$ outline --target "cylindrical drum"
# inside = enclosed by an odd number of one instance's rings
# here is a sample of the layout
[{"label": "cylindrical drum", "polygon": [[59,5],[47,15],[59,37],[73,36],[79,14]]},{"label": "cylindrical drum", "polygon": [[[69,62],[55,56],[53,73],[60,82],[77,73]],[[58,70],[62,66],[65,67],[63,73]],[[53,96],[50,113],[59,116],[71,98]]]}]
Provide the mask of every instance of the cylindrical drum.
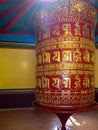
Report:
[{"label": "cylindrical drum", "polygon": [[35,24],[36,22],[36,34],[37,38],[36,51],[37,62],[36,69],[37,87],[36,94],[36,101],[41,105],[54,108],[71,108],[84,107],[92,105],[94,102],[94,65],[95,61],[94,56],[95,46],[94,44],[96,20],[96,10],[94,6],[90,3],[86,1],[82,0],[59,0],[57,1],[49,4],[37,14]]}]

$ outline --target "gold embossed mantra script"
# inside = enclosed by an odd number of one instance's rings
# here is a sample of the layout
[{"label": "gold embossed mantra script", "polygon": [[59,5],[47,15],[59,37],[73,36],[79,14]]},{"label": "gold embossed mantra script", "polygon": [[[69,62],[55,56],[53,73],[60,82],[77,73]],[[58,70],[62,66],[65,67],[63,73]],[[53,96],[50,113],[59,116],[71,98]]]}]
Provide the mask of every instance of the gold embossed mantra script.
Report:
[{"label": "gold embossed mantra script", "polygon": [[94,66],[95,60],[94,55],[95,47],[94,42],[94,38],[96,22],[96,10],[94,6],[90,3],[83,0],[60,0],[55,2],[51,3],[43,9],[37,14],[35,24],[36,22],[36,34],[37,38],[36,51],[37,62],[36,71],[37,84],[36,97],[36,101],[41,105],[53,108],[73,108],[88,106],[93,104],[94,102]]}]

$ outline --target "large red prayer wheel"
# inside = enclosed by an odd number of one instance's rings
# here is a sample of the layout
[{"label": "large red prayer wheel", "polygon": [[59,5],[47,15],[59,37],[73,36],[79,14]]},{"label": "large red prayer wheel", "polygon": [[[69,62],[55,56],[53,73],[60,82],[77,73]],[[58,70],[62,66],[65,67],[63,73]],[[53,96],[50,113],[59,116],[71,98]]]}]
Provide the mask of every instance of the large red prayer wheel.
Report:
[{"label": "large red prayer wheel", "polygon": [[96,22],[96,10],[92,4],[83,0],[60,0],[50,4],[39,12],[37,15],[35,23],[36,23],[36,34],[37,38],[36,51],[37,62],[36,71],[37,84],[36,97],[36,101],[41,105],[50,107],[55,108],[73,108],[88,106],[93,104],[94,102],[94,65],[95,61],[94,56],[95,47],[94,42],[94,38]]}]

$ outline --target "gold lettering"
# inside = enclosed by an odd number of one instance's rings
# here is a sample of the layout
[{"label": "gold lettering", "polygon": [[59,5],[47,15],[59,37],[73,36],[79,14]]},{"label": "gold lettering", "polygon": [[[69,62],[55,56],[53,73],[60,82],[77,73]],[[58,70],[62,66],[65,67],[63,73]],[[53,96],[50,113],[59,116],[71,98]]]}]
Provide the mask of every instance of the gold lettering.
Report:
[{"label": "gold lettering", "polygon": [[70,51],[64,51],[63,54],[63,59],[64,61],[68,61],[71,62],[72,60],[72,52]]},{"label": "gold lettering", "polygon": [[38,55],[37,58],[37,63],[40,64],[42,63],[42,59],[41,55]]},{"label": "gold lettering", "polygon": [[53,55],[53,60],[56,61],[60,62],[60,52],[58,51],[53,52],[54,56]]},{"label": "gold lettering", "polygon": [[60,36],[60,29],[59,25],[58,25],[54,27],[53,34],[58,35],[56,36]]},{"label": "gold lettering", "polygon": [[75,52],[75,62],[81,62],[81,52],[77,49]]},{"label": "gold lettering", "polygon": [[40,88],[41,88],[41,79],[39,78],[37,78],[37,87]]},{"label": "gold lettering", "polygon": [[81,35],[80,30],[80,26],[78,22],[74,25],[76,26],[75,30],[75,34],[76,36],[79,35],[80,36]]},{"label": "gold lettering", "polygon": [[83,84],[85,88],[89,88],[90,86],[90,80],[87,75],[86,75],[83,80]]},{"label": "gold lettering", "polygon": [[63,24],[62,26],[63,32],[64,30],[65,35],[72,35],[71,30],[71,25],[69,24]]},{"label": "gold lettering", "polygon": [[90,54],[88,50],[86,50],[83,54],[83,58],[84,62],[90,62]]},{"label": "gold lettering", "polygon": [[45,77],[42,77],[42,87],[45,88],[49,88],[49,79]]},{"label": "gold lettering", "polygon": [[59,81],[59,79],[57,78],[53,78],[53,82],[52,86],[56,88],[60,88]]},{"label": "gold lettering", "polygon": [[62,82],[64,86],[64,88],[71,88],[71,79],[69,78],[63,78],[63,81]]},{"label": "gold lettering", "polygon": [[44,52],[42,54],[43,63],[50,63],[50,53]]},{"label": "gold lettering", "polygon": [[81,80],[79,77],[79,75],[76,75],[75,78],[76,82],[75,83],[75,87],[76,89],[80,88]]}]

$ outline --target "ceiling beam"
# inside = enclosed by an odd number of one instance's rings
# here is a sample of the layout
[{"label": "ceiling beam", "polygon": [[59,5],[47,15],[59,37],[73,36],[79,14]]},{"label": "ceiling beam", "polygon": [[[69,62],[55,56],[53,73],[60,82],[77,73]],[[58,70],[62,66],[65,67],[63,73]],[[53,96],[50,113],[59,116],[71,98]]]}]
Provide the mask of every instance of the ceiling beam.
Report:
[{"label": "ceiling beam", "polygon": [[[21,17],[24,16],[26,12],[28,12],[34,5],[35,4],[36,0],[33,0],[33,1],[32,0],[31,1],[29,1],[30,3],[22,9],[22,11],[18,13],[17,15],[14,16],[14,18],[13,18],[4,26],[0,32],[3,32],[3,33],[9,30]],[[32,1],[32,2],[31,2]]]},{"label": "ceiling beam", "polygon": [[24,32],[28,26],[32,19],[34,15],[38,9],[40,5],[38,2],[37,6],[36,6],[31,14],[31,15],[24,27],[22,32]]},{"label": "ceiling beam", "polygon": [[10,2],[10,0],[0,0],[0,3]]},{"label": "ceiling beam", "polygon": [[[25,0],[23,1],[17,5],[16,5],[12,8],[8,10],[4,13],[0,15],[0,18],[3,18],[16,10],[27,3],[28,1],[29,0]],[[0,2],[1,2],[1,1],[0,0]]]}]

